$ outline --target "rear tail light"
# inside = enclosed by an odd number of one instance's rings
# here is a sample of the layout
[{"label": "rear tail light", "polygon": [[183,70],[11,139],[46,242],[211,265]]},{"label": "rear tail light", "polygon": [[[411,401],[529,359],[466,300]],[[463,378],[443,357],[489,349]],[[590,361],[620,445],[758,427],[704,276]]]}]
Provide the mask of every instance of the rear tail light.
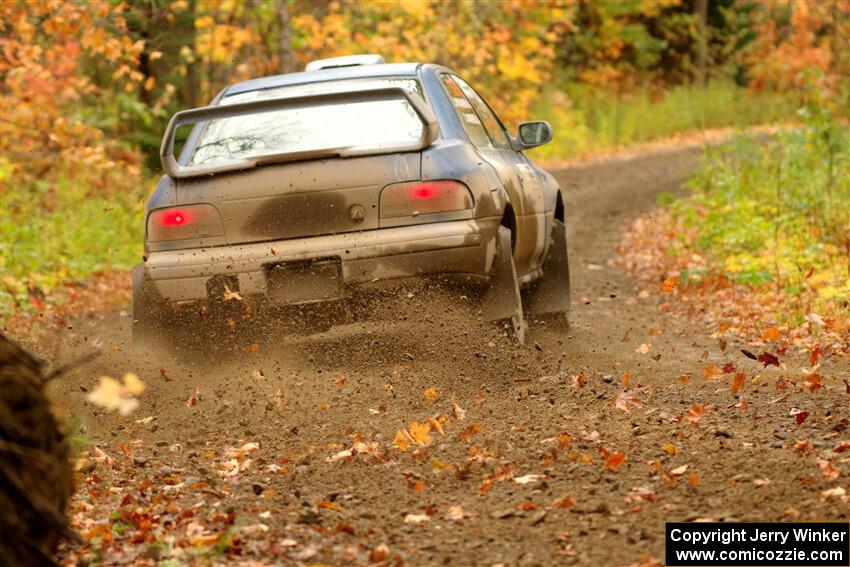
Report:
[{"label": "rear tail light", "polygon": [[467,186],[460,182],[449,180],[437,180],[389,185],[383,189],[380,199],[380,217],[385,218],[407,216],[463,210],[472,208],[473,204],[472,195]]},{"label": "rear tail light", "polygon": [[151,242],[219,236],[224,234],[223,227],[219,213],[213,206],[204,204],[154,210],[148,215],[147,230],[147,239]]}]

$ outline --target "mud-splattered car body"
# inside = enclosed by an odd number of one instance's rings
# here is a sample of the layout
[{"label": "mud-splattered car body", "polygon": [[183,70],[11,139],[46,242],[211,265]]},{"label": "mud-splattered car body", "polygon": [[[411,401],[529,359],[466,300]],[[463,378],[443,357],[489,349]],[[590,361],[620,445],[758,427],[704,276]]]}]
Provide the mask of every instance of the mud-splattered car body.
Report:
[{"label": "mud-splattered car body", "polygon": [[[174,115],[162,143],[163,176],[146,206],[145,261],[134,270],[134,321],[138,331],[162,316],[163,309],[190,304],[208,304],[235,298],[282,305],[337,300],[358,284],[401,277],[439,274],[479,280],[492,280],[500,226],[510,237],[514,288],[531,285],[543,275],[554,224],[564,222],[563,198],[554,179],[525,156],[522,151],[551,139],[548,125],[540,122],[521,124],[519,137],[510,136],[483,100],[448,68],[432,64],[374,64],[326,68],[247,81],[226,88],[206,107]],[[174,156],[174,142],[179,126],[193,126],[178,158]]]}]

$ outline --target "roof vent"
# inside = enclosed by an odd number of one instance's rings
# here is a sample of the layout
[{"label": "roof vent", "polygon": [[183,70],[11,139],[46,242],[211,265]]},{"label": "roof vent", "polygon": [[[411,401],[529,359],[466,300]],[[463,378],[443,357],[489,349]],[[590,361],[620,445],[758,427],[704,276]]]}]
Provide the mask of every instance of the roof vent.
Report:
[{"label": "roof vent", "polygon": [[315,71],[325,69],[366,65],[381,64],[385,63],[385,59],[380,55],[370,54],[360,55],[343,56],[313,61],[307,64],[305,71]]}]

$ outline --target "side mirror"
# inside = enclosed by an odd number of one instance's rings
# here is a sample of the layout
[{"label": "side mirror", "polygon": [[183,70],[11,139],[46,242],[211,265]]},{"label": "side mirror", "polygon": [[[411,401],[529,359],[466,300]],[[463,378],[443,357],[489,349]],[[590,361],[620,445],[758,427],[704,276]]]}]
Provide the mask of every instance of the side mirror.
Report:
[{"label": "side mirror", "polygon": [[531,121],[519,124],[517,141],[519,146],[518,150],[528,149],[542,145],[551,141],[553,137],[552,129],[548,122],[542,121]]}]

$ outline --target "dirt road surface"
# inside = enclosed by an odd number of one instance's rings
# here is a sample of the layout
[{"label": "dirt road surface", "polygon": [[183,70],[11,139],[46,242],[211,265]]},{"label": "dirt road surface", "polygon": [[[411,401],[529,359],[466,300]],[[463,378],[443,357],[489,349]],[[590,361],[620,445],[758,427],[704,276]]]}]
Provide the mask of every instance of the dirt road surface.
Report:
[{"label": "dirt road surface", "polygon": [[[305,337],[269,335],[253,341],[223,340],[192,363],[166,354],[140,356],[131,353],[129,313],[116,312],[74,323],[61,338],[44,339],[36,350],[52,364],[59,365],[99,345],[106,354],[58,380],[52,393],[100,450],[83,469],[73,512],[76,527],[93,545],[64,547],[61,556],[69,562],[86,553],[109,564],[144,564],[171,557],[182,563],[328,564],[483,565],[650,565],[663,560],[664,522],[703,519],[731,521],[848,520],[848,505],[822,491],[848,486],[847,454],[831,451],[848,437],[848,399],[839,376],[850,376],[848,361],[826,360],[823,365],[824,387],[814,394],[779,379],[800,374],[789,351],[787,372],[746,358],[733,340],[725,346],[697,323],[669,317],[658,305],[670,297],[638,295],[628,277],[613,265],[616,243],[629,220],[652,210],[658,192],[678,192],[698,161],[698,150],[686,150],[592,164],[556,172],[568,198],[569,241],[573,278],[573,326],[568,330],[552,321],[532,321],[527,346],[517,346],[496,327],[474,320],[465,298],[417,285],[398,289],[371,305],[373,319]],[[126,418],[94,408],[84,400],[100,375],[118,376],[135,371],[147,384],[136,413]],[[752,377],[736,396],[730,392],[729,379],[705,380],[702,367],[732,363]],[[836,480],[818,460],[826,460],[839,474]]]}]

